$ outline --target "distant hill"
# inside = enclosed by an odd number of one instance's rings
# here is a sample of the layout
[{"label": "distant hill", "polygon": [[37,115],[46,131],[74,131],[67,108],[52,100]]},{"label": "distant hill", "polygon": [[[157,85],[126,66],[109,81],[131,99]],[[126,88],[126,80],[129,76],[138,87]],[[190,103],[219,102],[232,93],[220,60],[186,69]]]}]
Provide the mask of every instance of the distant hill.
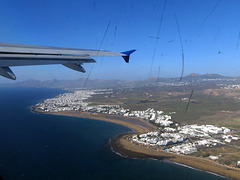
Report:
[{"label": "distant hill", "polygon": [[194,73],[190,74],[184,77],[186,79],[190,78],[201,79],[212,79],[227,78],[231,78],[233,77],[228,77],[217,74],[210,74],[206,73],[208,74],[202,74],[204,75],[201,74]]},{"label": "distant hill", "polygon": [[204,74],[203,76],[202,74],[202,78],[211,79],[224,78],[228,78],[218,74]]}]

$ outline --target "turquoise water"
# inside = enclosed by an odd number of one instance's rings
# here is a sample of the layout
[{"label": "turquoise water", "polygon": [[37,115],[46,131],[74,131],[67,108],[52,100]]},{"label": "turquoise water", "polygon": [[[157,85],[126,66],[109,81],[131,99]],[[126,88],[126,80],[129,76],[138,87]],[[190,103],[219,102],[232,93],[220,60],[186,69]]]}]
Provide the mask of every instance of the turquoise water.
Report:
[{"label": "turquoise water", "polygon": [[65,91],[53,89],[46,89],[24,88],[16,89],[4,88],[0,90],[0,112],[1,116],[0,121],[0,173],[5,180],[68,180],[93,179],[170,179],[168,180],[177,179],[226,179],[221,177],[208,173],[181,166],[173,163],[155,160],[146,160],[125,158],[113,153],[109,144],[109,139],[119,134],[131,131],[128,128],[115,124],[89,119],[61,116],[54,115],[40,114],[30,112],[30,106],[35,104],[44,99],[53,97]]}]

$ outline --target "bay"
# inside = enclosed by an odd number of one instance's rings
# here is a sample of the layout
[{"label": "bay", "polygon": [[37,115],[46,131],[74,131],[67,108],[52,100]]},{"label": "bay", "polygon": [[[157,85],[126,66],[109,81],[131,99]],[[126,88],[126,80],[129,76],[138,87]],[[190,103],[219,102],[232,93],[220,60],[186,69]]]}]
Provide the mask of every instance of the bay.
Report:
[{"label": "bay", "polygon": [[197,179],[201,180],[206,179],[226,179],[209,173],[168,162],[148,159],[133,159],[120,156],[112,151],[108,140],[119,134],[128,132],[130,129],[116,124],[90,119],[53,115],[33,113],[29,110],[31,106],[47,98],[51,98],[65,91],[57,89],[31,88],[2,88],[0,91],[0,175],[6,180],[69,180],[92,179],[165,179],[169,180],[178,179]]}]

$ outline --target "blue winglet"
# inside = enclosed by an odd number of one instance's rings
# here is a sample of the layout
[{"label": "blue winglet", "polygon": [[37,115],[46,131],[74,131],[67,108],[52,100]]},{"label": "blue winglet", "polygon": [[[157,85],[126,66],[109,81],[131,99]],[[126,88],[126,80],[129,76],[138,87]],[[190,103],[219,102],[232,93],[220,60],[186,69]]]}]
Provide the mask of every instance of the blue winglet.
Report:
[{"label": "blue winglet", "polygon": [[135,48],[134,50],[124,51],[126,52],[121,52],[121,53],[126,55],[122,56],[127,64],[128,62],[129,64],[129,59],[131,54],[137,50]]}]

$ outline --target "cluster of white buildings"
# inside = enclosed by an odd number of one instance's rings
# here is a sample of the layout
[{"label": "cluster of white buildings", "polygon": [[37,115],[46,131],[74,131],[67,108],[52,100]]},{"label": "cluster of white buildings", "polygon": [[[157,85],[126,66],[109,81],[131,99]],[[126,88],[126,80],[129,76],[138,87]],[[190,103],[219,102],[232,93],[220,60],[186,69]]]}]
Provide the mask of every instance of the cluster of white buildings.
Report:
[{"label": "cluster of white buildings", "polygon": [[191,136],[192,137],[209,137],[210,135],[217,134],[226,134],[230,132],[230,129],[223,127],[219,127],[221,128],[211,125],[200,125],[195,124],[191,125],[187,125],[179,127],[178,128],[179,132],[183,134],[187,134]]},{"label": "cluster of white buildings", "polygon": [[158,147],[167,151],[176,153],[181,154],[190,154],[196,152],[198,148],[208,147],[212,147],[225,144],[226,139],[236,140],[240,140],[239,136],[235,135],[230,135],[231,130],[227,128],[223,127],[220,128],[212,125],[201,125],[193,124],[195,125],[176,126],[176,128],[170,127],[165,127],[158,131],[154,132],[150,132],[138,135],[133,135],[131,139],[133,142],[147,146]]},{"label": "cluster of white buildings", "polygon": [[85,90],[76,90],[75,92],[71,93],[65,93],[58,96],[54,98],[44,100],[43,102],[35,105],[35,107],[42,111],[49,112],[55,112],[66,111],[79,110],[88,106],[89,105],[85,102],[83,101],[85,100],[92,96],[92,95],[97,94],[97,91]]},{"label": "cluster of white buildings", "polygon": [[226,85],[220,88],[223,89],[240,89],[240,85],[238,84],[234,84],[230,85]]},{"label": "cluster of white buildings", "polygon": [[172,125],[173,123],[173,121],[171,121],[171,116],[169,115],[165,115],[164,116],[163,111],[156,111],[152,108],[148,108],[147,110],[143,111],[130,111],[129,109],[125,109],[121,107],[118,105],[98,105],[96,106],[90,106],[82,107],[81,110],[82,111],[94,113],[99,113],[113,115],[117,115],[127,117],[135,117],[149,121],[151,121],[156,124],[161,126],[168,127]]},{"label": "cluster of white buildings", "polygon": [[196,152],[197,152],[197,150],[196,146],[195,146],[191,143],[185,143],[183,144],[171,147],[170,149],[166,149],[166,151],[170,151],[178,154],[190,154]]},{"label": "cluster of white buildings", "polygon": [[96,106],[88,106],[84,108],[81,109],[82,111],[94,113],[110,114],[113,115],[122,115],[126,112],[130,110],[126,110],[122,108],[118,105],[98,105]]},{"label": "cluster of white buildings", "polygon": [[181,143],[187,139],[187,136],[177,133],[165,133],[153,132],[149,132],[147,133],[138,135],[134,135],[132,138],[132,141],[140,144],[152,146],[164,146],[177,143]]},{"label": "cluster of white buildings", "polygon": [[180,81],[182,82],[176,81],[178,82],[160,82],[152,83],[152,85],[159,86],[159,87],[168,86],[172,87],[173,86],[177,87],[180,86],[186,86],[190,84],[190,82],[184,81]]},{"label": "cluster of white buildings", "polygon": [[173,123],[173,121],[171,121],[171,116],[169,115],[165,115],[164,116],[163,111],[156,111],[152,108],[148,108],[147,110],[143,111],[130,111],[129,109],[125,109],[121,107],[118,105],[99,105],[95,106],[88,106],[84,108],[81,109],[81,111],[84,111],[94,113],[100,113],[112,115],[118,115],[126,117],[135,117],[149,121],[151,121],[156,124],[161,126],[168,127],[172,125]]},{"label": "cluster of white buildings", "polygon": [[187,143],[179,144],[181,145],[172,146],[169,150],[172,152],[180,154],[190,154],[196,152],[197,152],[197,148],[206,147],[212,147],[216,146],[220,144],[224,144],[224,142],[220,142],[222,141],[216,139],[210,138],[211,139],[206,139],[198,140]]},{"label": "cluster of white buildings", "polygon": [[124,114],[123,115],[123,116],[128,117],[136,117],[147,120],[147,121],[151,121],[161,126],[169,126],[173,124],[173,121],[171,121],[171,116],[169,115],[165,115],[164,116],[163,111],[156,111],[152,108],[148,108],[147,110],[143,111],[130,111]]},{"label": "cluster of white buildings", "polygon": [[240,137],[237,135],[229,134],[227,135],[223,135],[222,137],[225,142],[230,143],[235,140],[240,140]]},{"label": "cluster of white buildings", "polygon": [[118,105],[99,105],[95,106],[88,106],[84,108],[81,109],[81,111],[85,111],[95,113],[109,114],[113,115],[117,115],[127,117],[135,117],[149,121],[151,121],[156,124],[161,126],[168,127],[172,125],[173,123],[174,122],[170,120],[172,119],[170,115],[165,115],[164,116],[163,111],[156,111],[152,108],[148,108],[147,110],[143,111],[130,111],[129,109],[125,109],[121,107]]}]

